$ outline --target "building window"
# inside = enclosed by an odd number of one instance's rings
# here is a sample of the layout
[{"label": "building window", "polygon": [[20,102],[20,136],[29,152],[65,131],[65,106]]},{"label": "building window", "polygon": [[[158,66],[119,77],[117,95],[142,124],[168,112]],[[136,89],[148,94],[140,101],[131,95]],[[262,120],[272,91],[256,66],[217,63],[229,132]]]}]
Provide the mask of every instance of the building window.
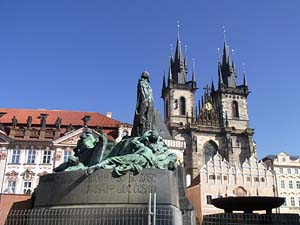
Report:
[{"label": "building window", "polygon": [[265,178],[261,177],[263,178],[260,178],[261,182],[265,182]]},{"label": "building window", "polygon": [[233,101],[232,104],[232,117],[238,118],[239,116],[238,104],[237,101]]},{"label": "building window", "polygon": [[291,169],[289,167],[287,170],[288,174],[291,174]]},{"label": "building window", "polygon": [[7,187],[8,193],[15,193],[16,191],[16,181],[8,181],[8,186]]},{"label": "building window", "polygon": [[291,206],[295,206],[295,198],[293,197],[291,197]]},{"label": "building window", "polygon": [[258,177],[254,177],[254,182],[259,182],[259,178]]},{"label": "building window", "polygon": [[169,102],[170,101],[166,100],[165,107],[165,118],[168,118],[169,116]]},{"label": "building window", "polygon": [[180,115],[186,115],[186,99],[184,97],[180,97]]},{"label": "building window", "polygon": [[285,181],[283,180],[281,180],[281,188],[285,188]]},{"label": "building window", "polygon": [[298,174],[299,172],[298,168],[295,168],[295,174]]},{"label": "building window", "polygon": [[213,195],[207,195],[206,198],[206,202],[208,205],[211,204],[212,196]]},{"label": "building window", "polygon": [[282,161],[285,162],[286,162],[286,158],[282,158]]},{"label": "building window", "polygon": [[70,151],[64,151],[64,162],[67,162],[69,158],[72,154],[72,152]]},{"label": "building window", "polygon": [[34,164],[35,163],[36,151],[31,149],[28,151],[27,163],[30,164]]},{"label": "building window", "polygon": [[51,159],[51,151],[49,150],[45,150],[43,154],[43,159],[42,163],[45,164],[49,164]]},{"label": "building window", "polygon": [[16,164],[20,163],[20,150],[13,150],[12,159],[11,163],[15,163]]},{"label": "building window", "polygon": [[289,181],[289,188],[292,189],[293,189],[293,182],[291,181]]},{"label": "building window", "polygon": [[31,193],[32,182],[30,181],[25,181],[24,184],[23,193],[26,194],[30,195]]},{"label": "building window", "polygon": [[215,175],[209,175],[209,180],[215,180]]},{"label": "building window", "polygon": [[283,168],[280,168],[280,172],[282,175],[283,171]]},{"label": "building window", "polygon": [[300,189],[300,181],[296,181],[296,185],[297,189]]}]

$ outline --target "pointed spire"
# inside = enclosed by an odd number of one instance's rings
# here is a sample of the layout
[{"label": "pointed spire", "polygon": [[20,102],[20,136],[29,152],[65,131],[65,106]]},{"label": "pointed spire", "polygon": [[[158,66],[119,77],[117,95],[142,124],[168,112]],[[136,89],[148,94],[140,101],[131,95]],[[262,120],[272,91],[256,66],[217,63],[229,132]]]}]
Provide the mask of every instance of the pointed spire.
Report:
[{"label": "pointed spire", "polygon": [[184,61],[185,68],[187,71],[187,63],[188,65],[187,59],[188,61],[187,56],[187,49],[188,47],[189,46],[185,45],[185,52],[184,56],[185,54]]},{"label": "pointed spire", "polygon": [[192,82],[194,83],[196,81],[195,76],[195,59],[193,58],[192,60],[193,64],[192,77]]},{"label": "pointed spire", "polygon": [[166,87],[165,75],[165,71],[163,77],[162,89],[163,91]]},{"label": "pointed spire", "polygon": [[215,90],[214,83],[212,79],[211,88],[211,92],[214,92]]},{"label": "pointed spire", "polygon": [[222,73],[221,64],[219,61],[218,65],[218,69],[219,81],[219,86],[224,85]]},{"label": "pointed spire", "polygon": [[177,30],[178,28],[177,41],[175,55],[175,59],[179,60],[179,61],[183,60],[181,47],[180,34],[180,24],[178,20],[177,23]]},{"label": "pointed spire", "polygon": [[172,74],[171,66],[170,64],[168,75],[168,81],[171,81],[173,79]]},{"label": "pointed spire", "polygon": [[243,62],[243,86],[247,87],[248,85],[247,81],[245,68],[245,64]]},{"label": "pointed spire", "polygon": [[[222,76],[223,82],[226,87],[231,87],[235,88],[236,86],[236,79],[235,81],[236,75],[235,67],[234,63],[231,58],[229,45],[227,43],[226,37],[225,33],[226,34],[224,26],[223,25],[224,34],[224,38],[223,57],[221,67]],[[233,50],[232,54],[234,52]]]},{"label": "pointed spire", "polygon": [[231,64],[230,59],[231,61],[229,51],[229,47],[226,42],[226,40],[224,40],[223,54],[223,58],[222,65],[229,65]]},{"label": "pointed spire", "polygon": [[170,66],[172,66],[174,62],[173,53],[173,44],[170,44]]},{"label": "pointed spire", "polygon": [[221,58],[220,48],[217,48],[218,54],[218,63],[221,63],[220,59],[221,61],[220,57]]},{"label": "pointed spire", "polygon": [[199,99],[198,102],[198,108],[199,114],[200,116],[201,108],[201,104]]}]

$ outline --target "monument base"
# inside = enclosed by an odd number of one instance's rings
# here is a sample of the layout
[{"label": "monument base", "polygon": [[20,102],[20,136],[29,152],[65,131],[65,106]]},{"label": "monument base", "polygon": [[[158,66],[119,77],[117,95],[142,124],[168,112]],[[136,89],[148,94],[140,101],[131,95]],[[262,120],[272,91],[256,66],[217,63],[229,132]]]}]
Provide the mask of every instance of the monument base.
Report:
[{"label": "monument base", "polygon": [[[112,177],[112,170],[98,170],[90,175],[86,175],[85,171],[76,171],[51,174],[41,177],[40,182],[35,191],[33,198],[34,201],[32,210],[23,211],[22,215],[17,212],[10,213],[6,224],[51,225],[76,225],[87,224],[91,225],[108,224],[116,224],[129,225],[133,224],[142,225],[147,225],[155,220],[157,225],[163,224],[182,225],[195,225],[194,212],[185,196],[183,189],[182,167],[175,171],[152,169],[144,169],[140,174],[136,175],[129,173],[121,177]],[[22,223],[16,223],[16,220],[23,221]]]}]

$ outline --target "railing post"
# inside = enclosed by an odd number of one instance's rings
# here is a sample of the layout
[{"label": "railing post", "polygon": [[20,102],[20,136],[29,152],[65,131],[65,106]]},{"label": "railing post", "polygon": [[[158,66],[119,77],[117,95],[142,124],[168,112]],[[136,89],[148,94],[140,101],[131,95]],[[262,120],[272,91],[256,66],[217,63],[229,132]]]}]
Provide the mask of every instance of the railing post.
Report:
[{"label": "railing post", "polygon": [[149,197],[148,208],[148,225],[151,225],[151,213],[152,215],[151,208],[151,200],[152,202],[151,197],[151,193],[149,193]]},{"label": "railing post", "polygon": [[[151,210],[152,208],[152,193],[149,193],[148,211],[148,225],[156,225],[156,192],[154,192],[153,195],[153,211]],[[152,224],[151,221],[151,216],[152,218]]]},{"label": "railing post", "polygon": [[156,225],[156,192],[154,192],[153,201],[153,225]]}]

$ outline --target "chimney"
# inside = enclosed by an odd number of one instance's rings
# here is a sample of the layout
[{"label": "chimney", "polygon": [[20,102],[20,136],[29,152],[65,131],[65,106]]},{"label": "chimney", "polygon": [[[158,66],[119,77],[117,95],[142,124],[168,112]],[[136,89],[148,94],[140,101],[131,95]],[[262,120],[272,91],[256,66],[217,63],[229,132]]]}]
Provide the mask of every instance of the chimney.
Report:
[{"label": "chimney", "polygon": [[112,118],[112,112],[106,112],[106,117],[111,118]]}]

